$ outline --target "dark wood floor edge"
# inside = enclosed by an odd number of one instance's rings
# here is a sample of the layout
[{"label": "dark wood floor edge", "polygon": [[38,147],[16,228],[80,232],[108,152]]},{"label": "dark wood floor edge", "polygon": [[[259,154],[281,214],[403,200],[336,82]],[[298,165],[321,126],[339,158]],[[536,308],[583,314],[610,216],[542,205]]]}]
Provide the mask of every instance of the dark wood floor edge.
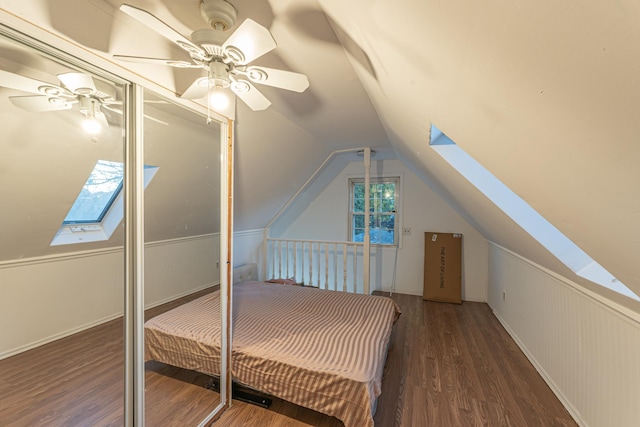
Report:
[{"label": "dark wood floor edge", "polygon": [[[108,323],[123,318],[124,314],[124,309],[123,311],[103,317],[92,322],[87,323],[41,339],[25,345],[0,353],[0,361],[20,354],[59,340],[88,330]],[[182,294],[177,295],[171,298],[167,298],[159,302],[153,303],[145,307],[145,313],[151,310],[158,309],[165,305],[171,305],[183,299],[188,300],[215,290],[220,287],[220,282],[216,283],[209,283],[206,285]]]},{"label": "dark wood floor edge", "polygon": [[528,360],[560,402],[572,418],[580,427],[588,424],[581,418],[579,413],[565,396],[560,389],[542,366],[524,344],[515,332],[508,325],[508,324],[488,302],[486,303],[497,320]]}]

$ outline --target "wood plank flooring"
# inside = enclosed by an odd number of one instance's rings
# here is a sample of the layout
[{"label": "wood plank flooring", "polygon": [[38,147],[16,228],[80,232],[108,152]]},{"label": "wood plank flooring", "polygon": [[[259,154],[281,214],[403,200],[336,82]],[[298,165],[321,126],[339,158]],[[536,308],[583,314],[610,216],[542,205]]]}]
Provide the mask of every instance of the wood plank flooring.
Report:
[{"label": "wood plank flooring", "polygon": [[[377,427],[458,426],[575,426],[574,421],[493,315],[487,304],[466,302],[461,305],[424,302],[421,297],[393,294],[403,313],[394,328],[375,419]],[[123,426],[123,354],[122,320],[116,320],[91,329],[0,361],[0,426]],[[210,382],[207,376],[153,362],[146,362],[146,426],[195,426],[218,401],[219,395],[205,386]],[[337,427],[344,425],[338,420],[275,398],[272,407],[265,409],[237,401],[213,426],[220,427],[300,427],[304,426]],[[148,311],[146,317],[152,317],[203,293],[199,293]]]}]

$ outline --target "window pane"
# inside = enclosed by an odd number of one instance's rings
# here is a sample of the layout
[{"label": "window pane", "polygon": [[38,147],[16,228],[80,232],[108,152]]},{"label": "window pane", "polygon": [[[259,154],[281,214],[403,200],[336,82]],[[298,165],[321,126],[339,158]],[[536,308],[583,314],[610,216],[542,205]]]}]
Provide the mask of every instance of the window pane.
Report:
[{"label": "window pane", "polygon": [[357,198],[359,199],[354,199],[354,212],[364,212],[364,199],[362,198]]},{"label": "window pane", "polygon": [[354,214],[353,217],[353,227],[356,228],[364,228],[364,215]]},{"label": "window pane", "polygon": [[388,230],[394,230],[395,228],[395,215],[382,215],[384,216],[380,216],[380,227],[385,229]]},{"label": "window pane", "polygon": [[[370,194],[370,212],[369,219],[370,239],[371,243],[378,244],[395,244],[395,237],[396,187],[398,180],[393,178],[385,182],[378,181],[374,178],[369,188]],[[364,183],[362,179],[358,181],[352,181],[352,211],[351,236],[352,240],[359,242],[363,241],[364,231],[364,215],[359,213],[364,213]]]},{"label": "window pane", "polygon": [[121,187],[123,179],[123,163],[99,160],[90,175],[64,221],[64,224],[84,222],[100,222],[104,214],[108,209],[112,201],[118,193]]}]

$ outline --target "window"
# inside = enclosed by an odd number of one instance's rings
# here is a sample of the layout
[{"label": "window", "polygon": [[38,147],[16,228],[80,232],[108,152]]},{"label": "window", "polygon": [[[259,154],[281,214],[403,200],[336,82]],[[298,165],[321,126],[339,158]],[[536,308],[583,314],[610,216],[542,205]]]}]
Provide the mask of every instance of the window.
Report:
[{"label": "window", "polygon": [[[52,246],[77,243],[101,241],[109,239],[123,218],[123,196],[122,192],[124,173],[124,163],[100,160],[96,164],[50,245]],[[144,186],[146,187],[157,171],[159,167],[144,165]]]},{"label": "window", "polygon": [[640,298],[593,259],[504,184],[432,124],[430,143],[432,148],[506,214],[564,264],[578,275],[607,288],[636,300]]},{"label": "window", "polygon": [[102,221],[106,213],[121,190],[122,186],[124,171],[124,164],[117,162],[99,160],[90,175],[62,224],[96,223]]},{"label": "window", "polygon": [[[370,240],[371,244],[397,245],[398,229],[397,211],[398,201],[399,177],[391,177],[389,178],[370,178],[370,213],[369,218]],[[349,231],[349,240],[356,242],[364,241],[365,223],[365,187],[363,178],[353,178],[349,180],[350,188]]]}]

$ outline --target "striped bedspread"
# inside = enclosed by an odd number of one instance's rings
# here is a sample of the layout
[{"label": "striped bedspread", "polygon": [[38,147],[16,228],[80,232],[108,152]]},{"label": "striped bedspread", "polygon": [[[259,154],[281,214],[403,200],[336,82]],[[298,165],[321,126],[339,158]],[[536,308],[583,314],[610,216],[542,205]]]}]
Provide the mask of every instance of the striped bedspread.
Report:
[{"label": "striped bedspread", "polygon": [[[400,312],[394,301],[386,297],[353,294],[309,288],[257,282],[234,284],[233,299],[233,325],[232,374],[234,381],[283,399],[338,418],[348,427],[365,427],[374,425],[372,415],[377,397],[380,393],[382,375],[392,327]],[[214,313],[219,313],[219,295],[216,291],[149,320],[145,324],[146,358],[212,375],[219,375],[220,359],[220,324]]]}]

